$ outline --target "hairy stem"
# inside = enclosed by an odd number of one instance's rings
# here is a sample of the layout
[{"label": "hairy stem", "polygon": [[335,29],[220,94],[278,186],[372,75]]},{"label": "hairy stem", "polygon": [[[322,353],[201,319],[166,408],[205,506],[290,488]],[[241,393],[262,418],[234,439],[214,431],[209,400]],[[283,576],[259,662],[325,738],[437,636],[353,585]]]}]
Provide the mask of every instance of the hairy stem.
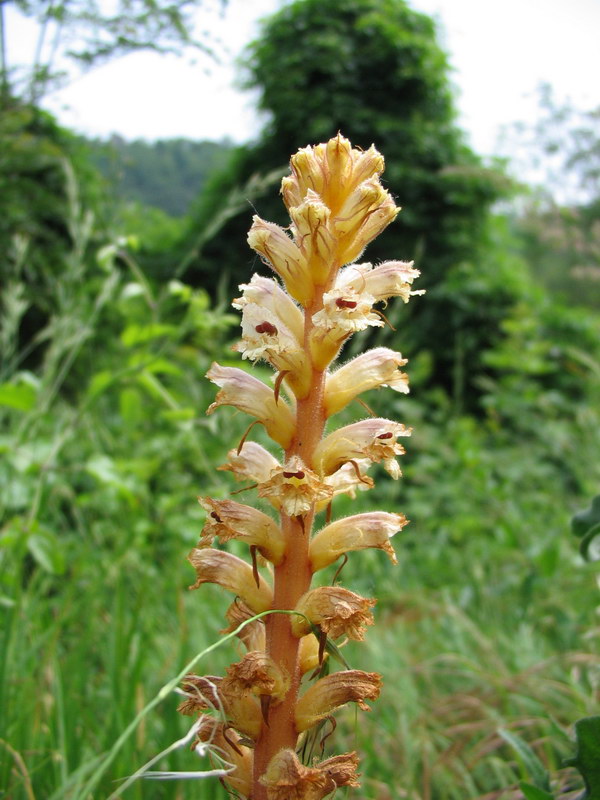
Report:
[{"label": "hairy stem", "polygon": [[[266,617],[267,652],[291,679],[290,689],[282,702],[272,709],[256,743],[254,758],[254,774],[252,800],[267,800],[266,789],[259,781],[272,757],[282,748],[296,749],[298,735],[295,726],[295,710],[301,677],[298,658],[300,640],[291,633],[290,616],[277,614]],[[285,514],[281,514],[281,525],[286,541],[286,555],[282,563],[275,569],[273,609],[294,609],[302,596],[310,587],[312,576],[309,560],[309,544],[314,516],[314,509],[301,517],[291,517]],[[308,467],[312,467],[313,453],[322,436],[325,423],[324,396],[325,372],[313,369],[310,391],[307,397],[297,402],[296,434],[286,453],[286,460],[294,455],[299,455]],[[319,297],[305,312],[305,349],[309,353],[309,337],[312,326],[312,316],[321,305],[323,296],[321,292]]]}]

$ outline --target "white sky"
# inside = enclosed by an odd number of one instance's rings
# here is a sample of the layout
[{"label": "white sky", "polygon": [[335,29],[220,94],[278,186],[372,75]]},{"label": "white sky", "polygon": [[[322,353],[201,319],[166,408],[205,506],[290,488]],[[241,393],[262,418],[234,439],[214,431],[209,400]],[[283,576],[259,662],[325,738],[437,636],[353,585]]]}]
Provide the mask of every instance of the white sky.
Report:
[{"label": "white sky", "polygon": [[[482,156],[495,153],[500,128],[517,120],[534,120],[537,106],[536,87],[543,81],[553,85],[558,99],[569,98],[582,108],[600,105],[600,0],[410,0],[412,8],[434,16],[438,20],[441,44],[450,55],[461,125],[469,133],[472,145]],[[231,0],[224,16],[204,14],[200,22],[208,23],[223,43],[221,66],[202,60],[194,66],[184,59],[141,53],[118,59],[89,73],[47,99],[44,105],[58,116],[62,123],[83,133],[103,137],[115,132],[127,138],[155,139],[181,136],[196,139],[220,139],[226,136],[240,143],[257,135],[261,124],[254,110],[252,96],[235,89],[235,61],[245,44],[257,35],[257,20],[283,6],[286,0]],[[9,20],[9,45],[13,54],[34,49],[26,29]]]}]

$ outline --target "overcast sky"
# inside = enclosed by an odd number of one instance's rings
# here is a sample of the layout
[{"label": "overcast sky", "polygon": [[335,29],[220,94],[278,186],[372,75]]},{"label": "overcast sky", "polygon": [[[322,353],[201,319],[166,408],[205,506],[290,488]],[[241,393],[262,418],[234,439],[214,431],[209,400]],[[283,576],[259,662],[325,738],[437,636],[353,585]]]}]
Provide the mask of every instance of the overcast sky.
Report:
[{"label": "overcast sky", "polygon": [[[449,54],[462,127],[469,133],[473,147],[483,156],[495,153],[500,127],[517,120],[533,120],[537,106],[536,87],[542,82],[553,84],[558,99],[570,98],[582,108],[600,105],[600,0],[410,0],[411,7],[434,16],[438,22],[441,43]],[[125,137],[153,139],[182,136],[197,139],[219,139],[228,137],[239,143],[258,135],[261,122],[254,110],[254,97],[235,88],[235,61],[244,47],[258,32],[257,20],[285,5],[285,0],[230,0],[226,14],[204,14],[198,25],[209,24],[222,43],[220,66],[203,59],[194,66],[185,60],[146,53],[131,55],[96,69],[47,99],[44,105],[57,114],[62,123],[88,135],[105,136],[115,132]],[[32,48],[26,29],[13,23],[8,32],[13,54]]]}]

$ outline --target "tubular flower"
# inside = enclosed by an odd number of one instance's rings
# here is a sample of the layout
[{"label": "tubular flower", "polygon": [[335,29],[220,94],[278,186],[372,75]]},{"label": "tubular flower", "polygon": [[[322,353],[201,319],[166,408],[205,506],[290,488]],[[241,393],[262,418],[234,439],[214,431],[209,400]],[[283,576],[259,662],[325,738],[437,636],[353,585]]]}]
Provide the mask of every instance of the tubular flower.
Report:
[{"label": "tubular flower", "polygon": [[[378,698],[381,680],[377,673],[348,669],[324,675],[324,662],[333,651],[326,639],[364,639],[366,629],[373,624],[374,601],[338,585],[313,586],[313,575],[349,552],[373,548],[382,550],[396,563],[390,539],[408,523],[403,514],[376,510],[332,520],[340,494],[354,499],[375,484],[367,473],[372,464],[381,463],[394,479],[401,475],[397,457],[405,452],[400,440],[412,433],[404,424],[383,418],[362,419],[324,433],[331,417],[365,392],[385,386],[404,395],[409,390],[403,355],[385,347],[371,349],[339,367],[334,364],[342,347],[355,332],[384,326],[385,316],[375,306],[398,296],[404,303],[417,293],[412,284],[419,274],[411,262],[355,263],[365,248],[395,217],[399,210],[380,180],[385,161],[373,146],[362,152],[340,134],[327,142],[299,150],[291,159],[291,174],[282,180],[282,195],[291,220],[287,229],[254,216],[247,242],[273,271],[272,277],[252,276],[232,305],[241,312],[242,338],[233,349],[250,361],[263,360],[274,369],[272,383],[260,381],[241,369],[213,364],[206,376],[220,388],[207,413],[228,404],[260,422],[275,446],[268,449],[247,438],[254,422],[220,469],[231,473],[277,511],[278,522],[258,508],[228,499],[200,498],[207,515],[198,545],[188,557],[197,574],[194,589],[207,582],[218,584],[236,596],[226,613],[228,634],[235,632],[241,643],[239,660],[228,667],[224,677],[186,676],[180,712],[198,716],[198,742],[211,743],[232,768],[223,783],[242,800],[323,800],[342,786],[358,786],[356,753],[347,753],[310,764],[300,762],[303,735],[350,701],[367,710],[366,702]],[[225,547],[232,539],[249,550],[247,561],[210,545],[216,540]],[[319,531],[313,532],[316,515],[324,512]],[[269,583],[260,575],[258,566],[269,571]]]},{"label": "tubular flower", "polygon": [[376,348],[365,353],[350,361],[328,376],[325,392],[325,405],[327,417],[339,411],[360,394],[371,389],[386,386],[402,393],[408,393],[408,378],[406,374],[399,371],[397,367],[404,366],[407,362],[401,355],[387,348]]},{"label": "tubular flower", "polygon": [[191,551],[188,559],[196,571],[197,581],[189,588],[194,589],[207,582],[218,584],[237,595],[256,613],[268,610],[272,602],[272,590],[260,576],[256,582],[251,566],[241,559],[229,553],[212,549],[200,549],[196,548]]},{"label": "tubular flower", "polygon": [[211,367],[207,373],[207,377],[221,388],[214,401],[207,410],[207,415],[212,413],[221,405],[231,405],[253,416],[264,424],[269,436],[284,448],[290,444],[295,427],[293,415],[289,407],[282,401],[277,402],[271,389],[260,381],[239,368],[223,367],[215,363]]},{"label": "tubular flower", "polygon": [[234,300],[231,306],[242,311],[247,304],[254,304],[258,305],[268,312],[284,320],[287,326],[297,341],[302,341],[304,326],[302,313],[298,307],[291,298],[274,280],[254,274],[249,284],[243,284],[238,287],[244,292],[241,297]]},{"label": "tubular flower", "polygon": [[242,357],[255,361],[261,359],[268,361],[276,370],[289,372],[288,381],[297,397],[305,397],[310,387],[310,369],[305,353],[300,342],[281,316],[255,303],[248,303],[243,306],[242,317],[242,340],[232,348],[242,353]]},{"label": "tubular flower", "polygon": [[284,675],[276,663],[263,651],[254,651],[247,654],[239,663],[231,665],[227,670],[227,677],[225,681],[232,691],[243,692],[250,692],[256,695],[268,695],[281,700],[289,688],[290,682],[290,675]]},{"label": "tubular flower", "polygon": [[334,562],[341,555],[347,552],[371,548],[382,549],[395,565],[397,561],[394,551],[389,542],[390,538],[408,523],[404,515],[378,511],[355,515],[338,520],[327,526],[313,537],[310,544],[310,560],[313,571],[317,571]]},{"label": "tubular flower", "polygon": [[228,622],[229,626],[220,632],[224,634],[232,633],[243,623],[247,623],[237,635],[245,646],[247,651],[257,651],[264,650],[266,642],[264,621],[260,620],[249,621],[254,616],[254,612],[242,601],[237,598],[228,608],[225,615]]},{"label": "tubular flower", "polygon": [[346,291],[353,291],[360,295],[365,294],[373,297],[373,302],[384,301],[391,297],[400,297],[406,304],[411,296],[424,294],[423,290],[413,291],[411,287],[414,280],[420,275],[419,271],[413,268],[413,262],[389,261],[381,264],[374,268],[371,264],[353,264],[339,271],[334,290],[341,292]]},{"label": "tubular flower", "polygon": [[198,547],[210,546],[216,536],[222,544],[232,539],[239,539],[257,547],[260,553],[273,564],[279,564],[284,554],[285,546],[281,530],[272,519],[262,512],[251,507],[229,500],[218,500],[210,498],[199,498],[200,505],[209,513],[199,542]]},{"label": "tubular flower", "polygon": [[296,708],[296,727],[299,732],[307,730],[335,710],[349,702],[356,702],[362,710],[370,710],[365,703],[365,699],[376,700],[379,696],[381,684],[381,676],[376,673],[369,673],[358,670],[348,670],[336,672],[320,679],[307,690],[298,701]]},{"label": "tubular flower", "polygon": [[320,474],[330,475],[340,469],[342,465],[357,459],[367,459],[373,463],[383,462],[385,469],[395,480],[402,474],[394,456],[405,453],[403,446],[397,442],[397,438],[410,436],[411,430],[399,423],[380,418],[370,418],[338,429],[321,441],[315,451],[314,462]]},{"label": "tubular flower", "polygon": [[314,292],[308,266],[306,260],[297,243],[290,238],[283,228],[273,223],[266,222],[256,215],[248,235],[248,243],[250,247],[263,256],[266,262],[279,276],[283,281],[291,297],[304,305],[312,299]]},{"label": "tubular flower", "polygon": [[230,724],[237,730],[251,738],[256,738],[260,729],[260,707],[255,698],[247,691],[240,691],[235,681],[230,678],[218,678],[214,676],[203,676],[187,675],[181,687],[188,698],[179,707],[179,712],[190,715],[198,712],[202,713],[208,710],[213,710],[225,716]]},{"label": "tubular flower", "polygon": [[242,740],[232,732],[225,733],[225,724],[211,716],[203,715],[199,721],[196,744],[210,744],[231,765],[232,770],[226,779],[231,788],[246,797],[250,795],[252,782],[252,751],[242,744]]}]

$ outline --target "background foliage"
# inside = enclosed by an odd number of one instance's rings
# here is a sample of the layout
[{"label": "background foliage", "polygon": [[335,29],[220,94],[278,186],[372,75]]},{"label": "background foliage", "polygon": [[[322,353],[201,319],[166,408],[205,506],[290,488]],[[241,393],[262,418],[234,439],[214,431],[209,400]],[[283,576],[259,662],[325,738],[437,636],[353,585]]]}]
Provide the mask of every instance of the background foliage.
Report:
[{"label": "background foliage", "polygon": [[[394,399],[375,393],[366,400],[374,411],[414,426],[399,485],[376,473],[377,489],[361,496],[362,507],[400,509],[413,521],[396,543],[400,566],[392,569],[381,553],[355,554],[344,568],[346,585],[379,599],[367,647],[344,649],[351,665],[385,674],[384,696],[360,728],[349,711],[335,735],[364,756],[362,797],[366,800],[518,800],[524,796],[520,780],[564,798],[581,794],[581,778],[561,761],[574,750],[568,734],[575,720],[598,713],[600,679],[597,562],[582,559],[568,523],[577,510],[589,507],[600,483],[600,315],[576,267],[595,265],[595,216],[599,194],[498,206],[511,182],[468,150],[456,125],[444,58],[430,20],[397,0],[335,0],[335,15],[313,0],[302,0],[271,18],[251,52],[248,80],[259,87],[271,120],[259,142],[235,150],[210,178],[206,162],[229,155],[204,143],[133,144],[101,159],[24,98],[6,101],[0,124],[1,359],[0,366],[0,797],[31,800],[118,796],[118,782],[185,733],[171,694],[109,760],[106,756],[139,710],[198,652],[217,639],[227,601],[215,586],[188,593],[193,571],[184,561],[203,524],[196,494],[223,496],[238,488],[216,467],[239,440],[247,422],[233,412],[204,417],[214,393],[203,377],[213,358],[229,364],[238,319],[227,308],[231,284],[258,269],[244,243],[252,201],[268,220],[281,215],[276,186],[292,149],[342,130],[360,145],[376,144],[386,156],[388,184],[405,210],[369,258],[416,258],[429,293],[408,306],[391,305],[385,313],[397,329],[379,337],[409,354],[412,395]],[[189,213],[151,206],[156,176],[164,198],[178,193],[183,170],[205,182]],[[193,790],[181,783],[140,782],[124,796],[183,799]],[[592,132],[575,162],[574,141],[567,130],[554,146],[592,175]],[[231,646],[213,652],[201,668],[215,673],[235,657]],[[198,761],[183,749],[161,762],[160,768],[198,768]],[[202,799],[226,797],[217,785],[200,783],[193,794]],[[95,165],[114,175],[116,163],[124,182],[106,184]],[[144,165],[132,204],[135,160]],[[366,413],[358,406],[347,410],[348,422]]]}]

